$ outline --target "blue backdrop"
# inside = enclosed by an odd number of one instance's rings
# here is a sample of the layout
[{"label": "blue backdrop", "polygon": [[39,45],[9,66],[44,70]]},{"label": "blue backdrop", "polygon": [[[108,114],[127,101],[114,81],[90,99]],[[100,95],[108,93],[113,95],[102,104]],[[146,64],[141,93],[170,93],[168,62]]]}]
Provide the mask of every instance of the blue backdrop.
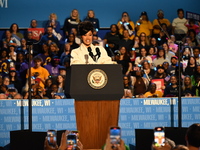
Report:
[{"label": "blue backdrop", "polygon": [[40,23],[48,19],[49,13],[55,13],[58,15],[58,19],[62,26],[66,17],[69,17],[71,10],[75,8],[79,10],[81,21],[85,18],[88,10],[93,9],[95,12],[96,16],[100,21],[100,27],[109,27],[112,23],[117,23],[120,18],[123,11],[127,11],[130,15],[131,18],[134,22],[139,19],[139,15],[140,15],[142,11],[147,11],[150,21],[156,18],[156,14],[158,9],[163,9],[165,13],[165,18],[167,18],[171,21],[177,16],[176,11],[178,8],[182,8],[186,11],[189,11],[200,14],[199,6],[200,2],[199,0],[188,1],[190,0],[175,0],[177,1],[169,0],[164,1],[158,0],[122,0],[124,1],[118,0],[55,0],[0,0],[0,28],[5,28],[10,27],[11,24],[15,22],[22,28],[25,27],[25,28],[29,27],[30,19],[37,19]]}]

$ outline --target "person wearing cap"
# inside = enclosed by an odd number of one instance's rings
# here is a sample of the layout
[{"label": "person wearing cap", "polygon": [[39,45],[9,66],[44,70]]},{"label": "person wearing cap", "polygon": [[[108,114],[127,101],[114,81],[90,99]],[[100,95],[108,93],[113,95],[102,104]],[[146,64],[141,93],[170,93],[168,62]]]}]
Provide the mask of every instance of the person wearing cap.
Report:
[{"label": "person wearing cap", "polygon": [[82,42],[79,48],[75,49],[72,50],[71,55],[71,59],[70,61],[71,65],[76,64],[112,64],[117,63],[112,61],[111,57],[109,57],[106,51],[103,47],[99,46],[94,46],[92,43],[93,36],[93,32],[94,28],[91,22],[90,22],[84,21],[86,22],[81,22],[79,25],[79,30]]},{"label": "person wearing cap", "polygon": [[162,27],[161,26],[163,23],[167,25],[168,28],[170,28],[171,24],[169,20],[164,18],[164,14],[163,10],[159,9],[157,12],[157,16],[158,18],[153,20],[153,24],[152,22],[153,26],[153,35],[158,38],[161,31],[162,31]]},{"label": "person wearing cap", "polygon": [[149,20],[148,17],[147,12],[143,11],[145,12],[142,12],[140,18],[136,23],[137,35],[139,36],[143,31],[146,35],[147,36],[151,36],[152,34],[153,25],[152,24]]},{"label": "person wearing cap", "polygon": [[60,60],[61,59],[57,56],[55,56],[51,59],[51,63],[48,64],[43,67],[46,68],[50,74],[51,76],[55,76],[59,75],[59,70],[60,64],[59,66]]},{"label": "person wearing cap", "polygon": [[156,67],[156,72],[154,77],[152,78],[155,79],[164,79],[166,76],[165,69],[164,71],[164,66],[161,64]]},{"label": "person wearing cap", "polygon": [[[174,55],[174,56],[171,57],[171,66],[170,64],[167,70],[167,72],[170,76],[173,75],[178,75],[178,57]],[[183,72],[182,62],[181,65],[181,72]]]}]

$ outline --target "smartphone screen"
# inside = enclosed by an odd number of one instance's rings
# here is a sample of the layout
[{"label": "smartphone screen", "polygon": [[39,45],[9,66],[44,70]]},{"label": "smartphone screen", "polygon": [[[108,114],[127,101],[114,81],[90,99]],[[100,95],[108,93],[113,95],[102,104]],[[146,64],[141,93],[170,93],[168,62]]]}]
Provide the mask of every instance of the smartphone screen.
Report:
[{"label": "smartphone screen", "polygon": [[120,144],[121,134],[121,128],[119,127],[111,127],[110,130],[110,137],[111,143],[114,147],[115,146]]},{"label": "smartphone screen", "polygon": [[71,133],[76,135],[77,141],[80,139],[80,135],[79,131],[71,131]]},{"label": "smartphone screen", "polygon": [[154,142],[156,146],[164,146],[165,144],[165,134],[164,127],[156,127],[154,130]]},{"label": "smartphone screen", "polygon": [[52,147],[56,147],[57,143],[56,144],[57,131],[55,130],[48,130],[47,132],[47,136],[48,144]]},{"label": "smartphone screen", "polygon": [[67,150],[76,150],[77,142],[77,138],[76,134],[70,133],[72,134],[68,134],[67,137],[67,143],[68,147]]}]

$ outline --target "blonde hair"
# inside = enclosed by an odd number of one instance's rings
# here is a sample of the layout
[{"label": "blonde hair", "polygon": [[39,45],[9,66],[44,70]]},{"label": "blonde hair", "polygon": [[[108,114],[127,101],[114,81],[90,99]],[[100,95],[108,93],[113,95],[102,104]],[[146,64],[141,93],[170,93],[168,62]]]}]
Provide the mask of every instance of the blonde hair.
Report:
[{"label": "blonde hair", "polygon": [[189,89],[192,89],[192,81],[190,76],[186,75],[183,80],[183,83],[182,88],[184,92],[185,88],[186,90],[185,83],[186,78],[189,78],[190,82]]},{"label": "blonde hair", "polygon": [[71,12],[70,16],[72,17],[72,15],[73,11],[77,11],[78,13],[76,20],[76,22],[80,23],[78,22],[80,22],[80,18],[79,13],[77,9],[73,9]]},{"label": "blonde hair", "polygon": [[90,11],[93,12],[93,16],[94,14],[93,18],[95,18],[95,12],[92,10],[88,10],[87,17],[88,19],[89,17],[89,13]]},{"label": "blonde hair", "polygon": [[57,19],[57,15],[55,13],[51,13],[49,17],[50,21],[52,16],[53,17],[54,15],[56,21]]}]

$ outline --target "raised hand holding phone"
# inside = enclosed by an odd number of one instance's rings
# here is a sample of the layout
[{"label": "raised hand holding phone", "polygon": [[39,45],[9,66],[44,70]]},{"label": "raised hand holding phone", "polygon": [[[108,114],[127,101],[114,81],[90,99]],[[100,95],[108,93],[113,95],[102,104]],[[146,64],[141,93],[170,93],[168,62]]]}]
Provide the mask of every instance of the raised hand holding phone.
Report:
[{"label": "raised hand holding phone", "polygon": [[165,144],[165,134],[164,127],[155,127],[154,130],[154,145],[158,147],[166,145]]}]

